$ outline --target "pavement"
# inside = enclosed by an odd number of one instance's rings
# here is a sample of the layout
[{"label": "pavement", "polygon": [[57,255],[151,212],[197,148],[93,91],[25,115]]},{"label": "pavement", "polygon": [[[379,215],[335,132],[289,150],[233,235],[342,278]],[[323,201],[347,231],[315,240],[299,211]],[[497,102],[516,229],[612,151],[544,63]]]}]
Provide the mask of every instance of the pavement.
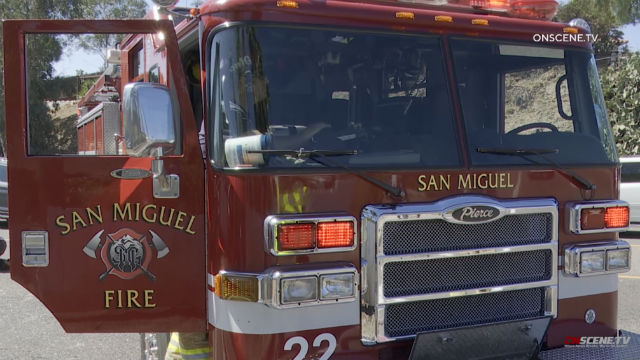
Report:
[{"label": "pavement", "polygon": [[622,239],[630,243],[632,251],[631,260],[631,272],[619,274],[618,310],[618,327],[625,330],[640,334],[640,304],[638,300],[640,297],[640,233],[629,233],[622,235]]},{"label": "pavement", "polygon": [[[140,339],[139,334],[70,334],[66,333],[47,309],[31,294],[18,284],[10,279],[8,271],[3,266],[10,255],[10,248],[0,258],[0,359],[41,360],[72,359],[112,360],[140,359]],[[5,225],[0,223],[0,236],[8,241],[9,235]]]}]

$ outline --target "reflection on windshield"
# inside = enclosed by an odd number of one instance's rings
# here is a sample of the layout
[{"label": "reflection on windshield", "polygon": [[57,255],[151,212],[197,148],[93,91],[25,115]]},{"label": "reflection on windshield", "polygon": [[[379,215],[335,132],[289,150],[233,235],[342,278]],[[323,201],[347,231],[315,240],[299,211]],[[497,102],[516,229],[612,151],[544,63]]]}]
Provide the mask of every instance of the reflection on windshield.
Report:
[{"label": "reflection on windshield", "polygon": [[[519,45],[509,45],[477,40],[453,40],[452,44],[456,80],[460,97],[470,156],[473,165],[495,165],[508,164],[531,165],[534,159],[523,156],[523,149],[555,149],[554,153],[546,155],[551,161],[560,164],[609,164],[616,161],[611,133],[604,110],[604,105],[592,55],[588,52]],[[487,148],[504,149],[503,153],[477,150]],[[506,153],[514,155],[505,158]]]},{"label": "reflection on windshield", "polygon": [[[293,155],[297,149],[346,152],[343,156],[333,156],[332,161],[349,167],[443,167],[460,165],[440,42],[439,38],[398,35],[355,33],[341,31],[242,26],[228,29],[217,34],[213,40],[212,69],[218,69],[212,79],[212,113],[215,118],[214,161],[232,167],[267,167],[318,166],[316,162]],[[287,150],[279,152],[266,152],[260,150]]]}]

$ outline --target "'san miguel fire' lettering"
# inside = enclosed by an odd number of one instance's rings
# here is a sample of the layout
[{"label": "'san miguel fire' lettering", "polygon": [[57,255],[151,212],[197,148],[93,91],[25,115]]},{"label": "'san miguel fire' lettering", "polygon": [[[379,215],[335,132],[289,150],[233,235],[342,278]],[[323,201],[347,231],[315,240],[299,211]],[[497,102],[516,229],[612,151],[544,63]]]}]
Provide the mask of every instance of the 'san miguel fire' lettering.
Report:
[{"label": "'san miguel fire' lettering", "polygon": [[120,309],[143,308],[155,308],[156,304],[152,302],[153,300],[154,290],[143,290],[141,294],[138,290],[127,289],[129,290],[104,290],[104,305],[105,309],[113,309],[111,308]]},{"label": "'san miguel fire' lettering", "polygon": [[[505,189],[515,187],[512,182],[510,173],[474,173],[472,174],[459,174],[456,185],[458,190],[494,189]],[[433,174],[435,175],[422,175],[418,176],[418,191],[422,192],[427,191],[436,191],[451,190],[451,175]]]},{"label": "'san miguel fire' lettering", "polygon": [[[125,221],[132,222],[142,221],[151,224],[157,224],[185,232],[190,235],[196,234],[193,228],[196,217],[185,212],[164,206],[158,206],[154,204],[128,203],[120,204],[115,202],[112,206],[112,217],[113,222],[121,222]],[[77,230],[96,224],[103,224],[104,220],[101,206],[99,205],[92,208],[87,207],[84,211],[72,211],[70,215],[60,215],[55,220],[55,224],[61,229],[60,234],[65,235]]]}]

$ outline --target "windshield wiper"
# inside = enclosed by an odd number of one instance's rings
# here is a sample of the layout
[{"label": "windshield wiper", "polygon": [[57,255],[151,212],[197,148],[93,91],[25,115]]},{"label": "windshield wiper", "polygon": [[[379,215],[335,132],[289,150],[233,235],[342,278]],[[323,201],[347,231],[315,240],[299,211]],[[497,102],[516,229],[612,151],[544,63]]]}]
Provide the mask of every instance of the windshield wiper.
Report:
[{"label": "windshield wiper", "polygon": [[508,148],[477,148],[477,152],[482,153],[494,154],[499,155],[534,155],[551,154],[555,154],[559,152],[559,150],[554,148],[544,149],[530,149]]},{"label": "windshield wiper", "polygon": [[553,148],[542,149],[512,148],[477,148],[477,152],[498,155],[509,155],[520,156],[533,163],[539,165],[544,165],[525,157],[531,155],[538,156],[546,161],[555,167],[555,169],[567,175],[582,185],[585,190],[595,190],[596,186],[584,178],[575,173],[571,170],[559,164],[549,157],[545,156],[547,154],[555,154],[559,153],[559,149]]},{"label": "windshield wiper", "polygon": [[305,157],[322,156],[333,156],[356,155],[358,150],[337,151],[329,150],[306,150],[302,148],[298,150],[277,150],[273,149],[261,150],[248,150],[247,153],[254,153],[267,154],[287,156],[295,156],[299,158]]},{"label": "windshield wiper", "polygon": [[299,158],[303,158],[306,157],[326,167],[338,167],[346,170],[378,186],[397,197],[404,197],[405,193],[399,188],[381,181],[363,173],[356,169],[340,164],[334,162],[330,160],[330,156],[357,155],[357,150],[338,151],[328,150],[306,150],[301,148],[298,150],[248,150],[247,153],[256,153],[289,156],[295,156]]}]

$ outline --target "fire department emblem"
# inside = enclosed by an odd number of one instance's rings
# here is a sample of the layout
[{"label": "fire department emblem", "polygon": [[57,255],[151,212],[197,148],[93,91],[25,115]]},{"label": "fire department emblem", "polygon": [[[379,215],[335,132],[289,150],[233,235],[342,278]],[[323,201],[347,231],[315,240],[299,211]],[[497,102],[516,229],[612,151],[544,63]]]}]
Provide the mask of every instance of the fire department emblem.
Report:
[{"label": "fire department emblem", "polygon": [[105,239],[101,238],[105,230],[100,231],[93,236],[85,246],[83,250],[89,257],[95,258],[99,255],[106,269],[99,277],[99,281],[103,281],[108,275],[113,275],[125,280],[129,280],[143,274],[153,281],[157,278],[148,269],[150,263],[153,257],[152,247],[155,249],[157,259],[164,257],[169,251],[164,241],[154,232],[149,230],[151,237],[151,243],[147,242],[147,237],[132,230],[127,228],[123,228],[113,233],[106,235]]}]

